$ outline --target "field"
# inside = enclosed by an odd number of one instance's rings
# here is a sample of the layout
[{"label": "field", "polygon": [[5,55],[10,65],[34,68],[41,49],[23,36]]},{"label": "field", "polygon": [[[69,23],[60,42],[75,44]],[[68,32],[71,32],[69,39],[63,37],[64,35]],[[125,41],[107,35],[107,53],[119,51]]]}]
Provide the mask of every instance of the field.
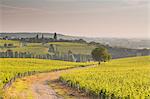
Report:
[{"label": "field", "polygon": [[10,43],[15,45],[13,46],[19,46],[20,42],[19,41],[7,40],[0,40],[0,47],[1,47],[6,43]]},{"label": "field", "polygon": [[65,42],[50,42],[49,44],[57,45],[56,46],[58,51],[60,51],[62,53],[68,53],[68,50],[70,50],[75,54],[83,54],[88,55],[92,52],[91,51],[97,46],[91,45],[80,43]]},{"label": "field", "polygon": [[[37,59],[39,55],[41,57],[46,57],[47,55],[52,56],[50,59],[55,59],[68,60],[67,56],[69,51],[71,51],[77,61],[86,61],[91,60],[91,52],[94,48],[98,47],[98,45],[86,43],[71,42],[57,42],[39,43],[28,43],[30,42],[22,43],[22,42],[18,40],[19,41],[11,40],[0,40],[0,52],[6,52],[8,50],[13,50],[11,51],[21,53],[23,52],[30,53],[32,57],[32,59],[35,55]],[[136,49],[132,49],[116,47],[111,47],[105,46],[111,54],[112,56],[112,58],[120,58],[127,57],[140,56],[144,56],[149,55],[150,50],[146,49],[142,50]],[[9,47],[4,47],[5,42],[7,44],[13,44],[13,46]],[[17,58],[15,57],[13,56],[13,58]],[[20,58],[22,58],[21,56]]]},{"label": "field", "polygon": [[[63,54],[67,54],[70,49],[74,54],[82,54],[87,55],[87,54],[89,55],[91,53],[92,49],[93,49],[97,46],[85,44],[80,43],[64,42],[50,42],[46,44],[43,45],[42,43],[26,43],[26,45],[24,46],[22,46],[22,43],[18,41],[8,40],[0,40],[0,51],[5,51],[9,49],[13,50],[11,51],[24,52],[30,52],[37,55],[41,55],[50,54],[48,51],[48,49],[51,43],[52,44],[55,46],[56,46],[57,51]],[[7,43],[13,44],[13,47],[7,48],[4,47],[5,42],[6,43],[9,44]]]},{"label": "field", "polygon": [[4,85],[5,84],[10,81],[10,79],[20,74],[22,74],[26,72],[43,72],[55,70],[65,69],[74,67],[90,65],[94,64],[92,62],[88,63],[81,63],[69,62],[53,60],[49,60],[35,59],[26,59],[16,58],[18,59],[14,58],[0,58],[0,91]]},{"label": "field", "polygon": [[105,63],[103,63],[100,65],[96,67],[86,69],[78,70],[71,71],[71,72],[66,74],[64,73],[60,78],[62,82],[66,83],[71,86],[79,89],[85,91],[85,92],[94,96],[103,97],[119,97],[123,98],[140,99],[145,99],[143,98],[149,99],[150,97],[150,56],[144,56],[146,57],[142,57],[126,58],[113,60],[109,62]]},{"label": "field", "polygon": [[[15,52],[15,51],[20,52],[28,52],[32,53],[36,55],[41,55],[48,54],[48,45],[46,46],[42,45],[42,43],[26,43],[26,45],[24,46],[21,45],[24,44],[19,41],[7,40],[0,40],[0,51],[2,52],[7,50],[10,49]],[[13,44],[13,46],[11,47],[7,47],[9,48],[5,47],[4,46],[5,42],[7,44]]]}]

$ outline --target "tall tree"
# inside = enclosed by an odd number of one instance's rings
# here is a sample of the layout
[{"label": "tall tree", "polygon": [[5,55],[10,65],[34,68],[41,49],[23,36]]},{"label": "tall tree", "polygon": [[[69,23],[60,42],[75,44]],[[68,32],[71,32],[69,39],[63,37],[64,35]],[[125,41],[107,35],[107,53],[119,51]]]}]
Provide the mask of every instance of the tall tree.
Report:
[{"label": "tall tree", "polygon": [[37,33],[36,38],[37,40],[39,37]]},{"label": "tall tree", "polygon": [[54,40],[57,40],[57,35],[58,34],[54,33]]}]

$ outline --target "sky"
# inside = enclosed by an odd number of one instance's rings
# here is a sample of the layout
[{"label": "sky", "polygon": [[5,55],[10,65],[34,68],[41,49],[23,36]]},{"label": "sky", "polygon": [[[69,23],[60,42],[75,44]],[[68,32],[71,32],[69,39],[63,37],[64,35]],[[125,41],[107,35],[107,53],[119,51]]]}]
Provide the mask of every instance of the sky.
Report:
[{"label": "sky", "polygon": [[150,0],[0,0],[0,32],[48,32],[52,33],[55,32],[70,35],[78,36],[97,37],[106,37],[129,38],[150,38]]}]

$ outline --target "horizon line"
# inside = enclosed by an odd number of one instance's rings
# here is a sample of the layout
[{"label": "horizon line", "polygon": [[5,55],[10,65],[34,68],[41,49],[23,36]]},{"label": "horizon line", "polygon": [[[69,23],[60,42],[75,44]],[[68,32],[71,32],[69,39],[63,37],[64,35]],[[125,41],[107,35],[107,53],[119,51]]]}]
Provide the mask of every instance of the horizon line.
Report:
[{"label": "horizon line", "polygon": [[39,33],[43,34],[41,33],[51,34],[56,33],[60,35],[68,36],[79,37],[91,38],[110,38],[123,39],[149,39],[149,35],[147,38],[141,37],[110,37],[106,36],[108,37],[104,36],[100,37],[95,37],[91,36],[91,37],[90,36],[76,35],[72,35],[58,32],[38,32],[34,31],[36,32],[0,32],[0,34],[3,33],[7,33],[5,34],[10,33],[19,33],[17,34],[22,33]]}]

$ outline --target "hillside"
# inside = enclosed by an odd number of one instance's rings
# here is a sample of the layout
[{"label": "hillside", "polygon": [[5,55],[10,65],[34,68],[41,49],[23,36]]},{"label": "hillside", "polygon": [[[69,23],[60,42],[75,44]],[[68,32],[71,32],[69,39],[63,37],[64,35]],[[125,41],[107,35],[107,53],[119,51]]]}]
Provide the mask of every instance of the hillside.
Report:
[{"label": "hillside", "polygon": [[[113,47],[119,47],[128,48],[135,49],[150,48],[150,40],[148,39],[141,39],[133,38],[135,39],[119,38],[106,38],[102,37],[96,38],[84,37],[74,36],[70,36],[66,35],[58,34],[58,39],[64,39],[69,40],[82,39],[87,40],[85,41],[89,42],[93,41],[98,42],[105,45],[107,44]],[[55,33],[37,33],[33,32],[35,33],[23,32],[25,33],[0,33],[0,38],[2,38],[6,36],[9,36],[7,37],[11,39],[18,38],[32,38],[36,36],[38,34],[40,38],[42,35],[43,34],[45,38],[53,38],[53,34]]]},{"label": "hillside", "polygon": [[99,66],[91,68],[79,70],[74,70],[69,72],[71,73],[65,73],[60,77],[61,81],[69,86],[85,92],[89,95],[95,96],[95,98],[96,99],[98,99],[96,97],[104,97],[101,99],[104,99],[110,97],[116,99],[120,98],[123,99],[149,99],[150,97],[150,84],[149,86],[150,78],[150,57],[148,56],[144,57],[140,57],[128,58],[116,59],[106,63],[103,63]]},{"label": "hillside", "polygon": [[[85,43],[66,42],[51,42],[43,44],[44,43],[28,43],[12,40],[0,40],[0,57],[11,57],[18,58],[16,57],[26,58],[30,58],[28,57],[35,58],[54,59],[61,60],[78,61],[87,61],[92,60],[91,53],[92,50],[97,47],[102,45],[97,44]],[[144,50],[121,48],[115,47],[105,46],[111,54],[112,56],[112,58],[132,57],[135,56],[143,56],[148,55],[150,54],[150,50],[142,49]],[[9,56],[4,54],[10,54],[8,53],[2,53],[7,51],[9,50],[12,51]],[[10,46],[5,46],[5,44],[13,44]],[[67,54],[70,53],[69,55]]]}]

